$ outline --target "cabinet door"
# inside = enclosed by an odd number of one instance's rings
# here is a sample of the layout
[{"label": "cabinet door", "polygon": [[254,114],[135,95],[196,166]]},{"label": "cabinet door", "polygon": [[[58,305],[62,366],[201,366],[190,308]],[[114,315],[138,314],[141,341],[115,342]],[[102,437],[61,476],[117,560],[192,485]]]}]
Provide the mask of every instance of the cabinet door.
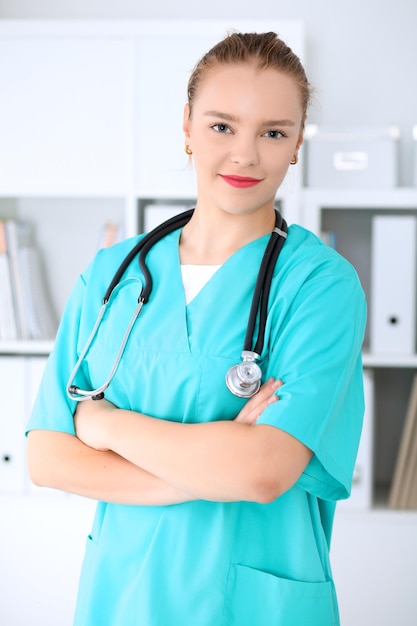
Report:
[{"label": "cabinet door", "polygon": [[26,388],[25,359],[21,357],[0,357],[0,482],[0,492],[16,492],[23,491],[25,486],[25,447],[24,428]]},{"label": "cabinet door", "polygon": [[140,38],[135,45],[135,105],[136,121],[134,129],[134,180],[136,189],[187,195],[195,193],[193,169],[188,164],[188,158],[184,151],[184,139],[182,127],[184,105],[187,101],[187,82],[193,66],[204,52],[216,41],[216,36],[189,34],[181,38],[174,32],[159,39],[153,34]]},{"label": "cabinet door", "polygon": [[[25,357],[26,371],[26,385],[25,408],[25,424],[27,423],[35,400],[38,392],[39,387],[44,371],[47,359],[47,357],[39,356]],[[26,487],[27,491],[33,494],[47,495],[50,493],[54,494],[59,493],[55,490],[43,487],[38,487],[31,482],[27,471],[26,462],[25,465],[25,473]]]},{"label": "cabinet door", "polygon": [[43,36],[9,37],[3,35],[0,39],[0,171],[1,191],[13,195],[14,191],[32,193],[47,190],[48,194],[69,191],[116,191],[126,188],[129,165],[131,111],[130,46],[128,42],[117,39]]}]

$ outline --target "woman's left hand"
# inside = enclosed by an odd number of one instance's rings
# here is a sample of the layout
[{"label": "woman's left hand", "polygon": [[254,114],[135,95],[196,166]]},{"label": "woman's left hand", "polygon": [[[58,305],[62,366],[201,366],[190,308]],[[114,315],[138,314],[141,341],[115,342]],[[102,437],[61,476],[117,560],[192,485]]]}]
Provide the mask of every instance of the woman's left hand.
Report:
[{"label": "woman's left hand", "polygon": [[85,400],[78,403],[74,417],[74,423],[77,437],[88,446],[97,450],[107,450],[110,448],[106,444],[106,427],[111,414],[117,407],[108,401],[104,399],[102,400]]},{"label": "woman's left hand", "polygon": [[282,381],[271,378],[261,386],[259,390],[245,405],[235,419],[236,422],[242,423],[250,425],[255,425],[260,415],[265,409],[269,405],[279,400],[279,396],[276,395],[277,389],[282,386],[283,382]]}]

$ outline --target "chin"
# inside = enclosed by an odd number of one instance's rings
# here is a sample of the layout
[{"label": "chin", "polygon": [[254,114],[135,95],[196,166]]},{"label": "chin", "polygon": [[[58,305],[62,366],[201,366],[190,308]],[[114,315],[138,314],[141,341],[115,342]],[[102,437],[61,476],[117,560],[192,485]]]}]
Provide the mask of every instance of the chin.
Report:
[{"label": "chin", "polygon": [[223,212],[233,215],[240,215],[244,216],[249,215],[273,212],[274,208],[275,197],[274,200],[250,206],[246,205],[237,206],[234,204],[230,206],[226,206],[220,207]]}]

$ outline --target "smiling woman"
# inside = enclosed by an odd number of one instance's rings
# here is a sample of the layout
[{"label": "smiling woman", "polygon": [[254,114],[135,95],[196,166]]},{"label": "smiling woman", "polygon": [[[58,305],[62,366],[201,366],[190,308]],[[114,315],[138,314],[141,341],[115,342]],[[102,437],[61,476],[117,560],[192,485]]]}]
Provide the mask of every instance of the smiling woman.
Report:
[{"label": "smiling woman", "polygon": [[[311,89],[299,60],[274,33],[234,34],[225,38],[204,56],[191,75],[183,119],[184,141],[197,173],[197,203],[189,218],[152,243],[146,267],[135,262],[128,265],[112,293],[110,305],[87,351],[83,352],[109,281],[132,248],[132,240],[101,250],[79,280],[68,303],[28,427],[28,463],[34,482],[97,499],[97,514],[87,543],[74,626],[98,626],[336,626],[340,622],[328,553],[335,503],[349,494],[363,415],[361,351],[366,312],[364,296],[355,271],[343,258],[297,224],[287,228],[274,206],[275,195],[291,163],[296,163]],[[146,282],[148,269],[154,285],[147,305],[132,326],[129,340],[104,399],[77,402],[65,392],[74,365],[83,354],[76,384],[85,389],[96,389],[109,372],[136,300],[138,282]],[[253,397],[234,396],[225,374],[238,360],[246,340],[248,318],[263,334],[256,360],[262,365],[263,381]],[[284,242],[276,263],[263,265],[278,234]],[[260,289],[261,313],[251,316],[252,296]],[[258,290],[258,274],[268,276]]]},{"label": "smiling woman", "polygon": [[[243,64],[219,64],[206,70],[206,75],[201,76],[192,102],[186,105],[184,116],[184,131],[187,144],[192,151],[198,184],[197,208],[200,217],[211,215],[219,219],[219,210],[231,214],[244,213],[247,217],[256,213],[255,223],[262,228],[259,216],[263,215],[264,220],[263,229],[267,225],[269,231],[276,193],[286,174],[290,163],[294,158],[302,142],[304,115],[299,88],[292,78],[273,68],[262,69],[253,61]],[[250,193],[232,193],[236,189],[250,189]]]}]

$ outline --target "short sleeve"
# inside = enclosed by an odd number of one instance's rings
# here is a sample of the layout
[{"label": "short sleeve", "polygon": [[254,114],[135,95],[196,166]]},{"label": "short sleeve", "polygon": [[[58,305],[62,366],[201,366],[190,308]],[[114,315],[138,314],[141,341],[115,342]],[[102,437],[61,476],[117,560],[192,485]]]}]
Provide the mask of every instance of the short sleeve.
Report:
[{"label": "short sleeve", "polygon": [[[77,403],[68,396],[66,391],[68,382],[80,353],[84,348],[93,329],[103,302],[103,296],[108,288],[109,278],[114,275],[121,262],[132,249],[137,241],[137,238],[125,240],[113,246],[99,250],[76,283],[67,302],[61,319],[53,349],[48,359],[41,383],[27,426],[27,431],[37,429],[55,430],[75,434],[73,419]],[[91,389],[91,382],[86,358],[76,374],[77,386],[86,389]]]},{"label": "short sleeve", "polygon": [[[44,373],[27,426],[27,431],[37,429],[53,430],[65,432],[71,434],[75,434],[73,419],[76,403],[67,396],[66,389],[68,380],[77,358],[78,335],[80,324],[80,320],[85,288],[84,280],[80,276],[73,290],[66,305],[60,324],[53,349],[48,359]],[[81,381],[82,372],[79,375]]]},{"label": "short sleeve", "polygon": [[257,422],[273,425],[289,433],[313,451],[313,457],[298,481],[299,486],[319,498],[330,500],[342,499],[349,496],[362,425],[364,408],[361,350],[366,320],[366,304],[364,294],[354,269],[335,252],[334,260],[311,274],[300,286],[286,312],[284,321],[277,323],[276,332],[271,333],[270,357],[268,375],[284,380],[279,392],[280,400],[267,408]]}]

